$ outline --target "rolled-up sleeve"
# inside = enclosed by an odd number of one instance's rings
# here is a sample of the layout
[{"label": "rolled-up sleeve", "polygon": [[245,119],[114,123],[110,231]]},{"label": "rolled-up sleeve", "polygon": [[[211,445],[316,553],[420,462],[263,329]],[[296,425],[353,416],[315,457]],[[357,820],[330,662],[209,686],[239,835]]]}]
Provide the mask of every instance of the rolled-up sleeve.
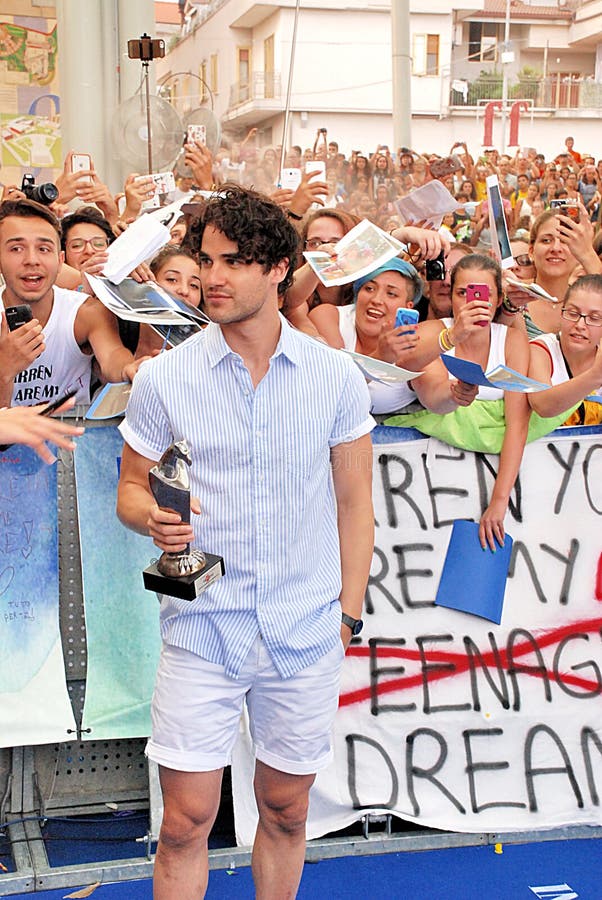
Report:
[{"label": "rolled-up sleeve", "polygon": [[329,439],[330,447],[356,440],[372,431],[376,424],[370,413],[371,400],[365,379],[355,364],[350,361],[347,364],[347,373],[343,383],[337,414]]},{"label": "rolled-up sleeve", "polygon": [[169,420],[154,383],[154,367],[152,359],[140,367],[134,379],[124,421],[120,424],[119,429],[126,443],[136,452],[149,459],[158,460],[173,440],[173,436]]}]

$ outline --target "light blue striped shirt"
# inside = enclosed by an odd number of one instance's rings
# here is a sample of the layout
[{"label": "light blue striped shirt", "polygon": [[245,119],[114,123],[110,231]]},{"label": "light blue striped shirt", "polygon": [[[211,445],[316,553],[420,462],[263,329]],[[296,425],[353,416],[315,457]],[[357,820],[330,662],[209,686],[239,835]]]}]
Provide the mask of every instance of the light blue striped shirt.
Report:
[{"label": "light blue striped shirt", "polygon": [[366,383],[354,364],[344,355],[294,330],[282,317],[281,335],[267,373],[255,389],[241,357],[229,348],[218,325],[211,324],[200,334],[143,365],[137,373],[121,432],[131,448],[148,459],[157,460],[172,441],[186,439],[192,452],[191,493],[199,497],[202,513],[192,517],[197,547],[224,557],[226,574],[192,602],[164,596],[161,606],[161,629],[163,640],[225,667],[226,674],[235,678],[259,632],[276,667],[283,678],[317,661],[340,640],[340,556],[329,448],[368,434],[375,424],[369,415],[370,401]]}]

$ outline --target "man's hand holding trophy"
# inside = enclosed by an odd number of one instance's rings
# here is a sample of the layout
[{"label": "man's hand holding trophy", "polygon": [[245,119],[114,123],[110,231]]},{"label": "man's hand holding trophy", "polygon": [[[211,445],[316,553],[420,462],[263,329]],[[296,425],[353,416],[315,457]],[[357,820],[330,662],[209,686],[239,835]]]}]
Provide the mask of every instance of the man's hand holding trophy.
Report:
[{"label": "man's hand holding trophy", "polygon": [[[143,571],[144,586],[149,590],[186,600],[194,600],[212,583],[225,573],[223,558],[191,547],[187,545],[185,549],[175,553],[163,552],[160,558]],[[191,454],[186,441],[177,441],[169,446],[157,464],[149,471],[149,485],[157,505],[163,509],[179,514],[183,523],[190,524],[190,481],[188,469],[191,465]]]}]

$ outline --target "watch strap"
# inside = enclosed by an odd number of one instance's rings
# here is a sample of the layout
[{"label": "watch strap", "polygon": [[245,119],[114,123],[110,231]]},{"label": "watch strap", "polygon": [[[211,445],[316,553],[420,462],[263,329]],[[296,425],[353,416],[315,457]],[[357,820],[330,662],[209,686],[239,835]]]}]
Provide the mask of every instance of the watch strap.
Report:
[{"label": "watch strap", "polygon": [[344,612],[342,612],[341,619],[343,624],[347,625],[350,629],[353,635],[358,634],[363,626],[363,621],[360,619],[356,619],[352,617]]}]

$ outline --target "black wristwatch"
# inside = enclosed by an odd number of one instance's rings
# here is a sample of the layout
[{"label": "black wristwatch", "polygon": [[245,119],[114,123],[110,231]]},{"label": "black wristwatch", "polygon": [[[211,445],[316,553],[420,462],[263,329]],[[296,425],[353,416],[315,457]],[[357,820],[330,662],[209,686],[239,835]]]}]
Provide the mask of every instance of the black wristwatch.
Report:
[{"label": "black wristwatch", "polygon": [[347,614],[343,612],[342,615],[342,623],[348,626],[351,630],[352,636],[358,636],[362,629],[364,624],[362,619],[355,619]]}]

